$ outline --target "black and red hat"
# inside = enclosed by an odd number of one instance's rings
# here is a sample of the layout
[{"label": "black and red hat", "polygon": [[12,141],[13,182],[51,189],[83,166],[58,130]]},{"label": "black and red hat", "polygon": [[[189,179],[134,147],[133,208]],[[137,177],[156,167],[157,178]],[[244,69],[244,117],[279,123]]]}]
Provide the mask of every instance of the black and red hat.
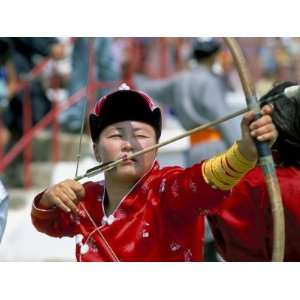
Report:
[{"label": "black and red hat", "polygon": [[93,142],[96,142],[102,130],[106,127],[114,123],[130,120],[133,121],[139,121],[144,122],[150,125],[155,129],[157,140],[159,139],[161,134],[162,120],[161,111],[157,104],[156,106],[150,96],[143,92],[135,90],[131,90],[126,84],[122,84],[118,90],[102,97],[96,104],[92,113],[90,114],[89,119],[90,131]]}]

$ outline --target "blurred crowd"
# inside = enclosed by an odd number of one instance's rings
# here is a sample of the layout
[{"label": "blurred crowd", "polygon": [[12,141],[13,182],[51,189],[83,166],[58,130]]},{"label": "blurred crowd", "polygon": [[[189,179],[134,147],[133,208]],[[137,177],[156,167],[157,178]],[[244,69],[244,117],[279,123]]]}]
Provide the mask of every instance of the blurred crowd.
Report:
[{"label": "blurred crowd", "polygon": [[[64,101],[78,90],[87,85],[88,80],[93,80],[97,82],[119,82],[124,80],[133,85],[132,78],[133,74],[139,73],[154,79],[167,77],[174,73],[192,67],[191,51],[193,38],[142,37],[136,38],[63,38],[20,37],[6,38],[1,37],[0,42],[0,148],[2,152],[6,152],[19,140],[23,133],[23,103],[26,96],[30,98],[32,126],[50,111],[53,101]],[[237,38],[249,62],[249,66],[259,95],[270,89],[274,82],[292,79],[296,81],[300,81],[300,38]],[[213,70],[222,75],[227,83],[229,90],[234,91],[240,88],[239,82],[231,56],[227,48],[223,46],[219,54]],[[83,108],[85,98],[60,114],[59,120],[62,131],[76,133],[80,131]],[[110,89],[102,88],[94,96],[95,100]],[[42,62],[47,62],[39,69]],[[166,112],[173,111],[166,108]],[[55,97],[52,92],[56,90]]]}]

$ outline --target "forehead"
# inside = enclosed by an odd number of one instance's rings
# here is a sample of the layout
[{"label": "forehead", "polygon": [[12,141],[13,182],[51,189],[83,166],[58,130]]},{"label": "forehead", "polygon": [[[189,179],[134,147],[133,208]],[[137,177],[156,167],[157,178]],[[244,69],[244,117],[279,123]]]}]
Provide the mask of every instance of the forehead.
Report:
[{"label": "forehead", "polygon": [[154,128],[150,125],[146,123],[139,121],[120,121],[122,122],[117,122],[110,125],[104,128],[103,132],[107,132],[113,130],[133,131],[142,130],[153,132],[154,135],[155,133],[155,132]]}]

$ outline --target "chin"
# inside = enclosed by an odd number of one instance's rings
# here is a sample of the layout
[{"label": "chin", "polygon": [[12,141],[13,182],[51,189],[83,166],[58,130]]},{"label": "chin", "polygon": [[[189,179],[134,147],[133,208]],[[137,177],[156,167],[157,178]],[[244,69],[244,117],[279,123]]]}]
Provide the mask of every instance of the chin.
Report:
[{"label": "chin", "polygon": [[127,181],[136,181],[144,174],[142,174],[135,168],[131,166],[123,166],[117,170],[116,175],[120,180]]}]

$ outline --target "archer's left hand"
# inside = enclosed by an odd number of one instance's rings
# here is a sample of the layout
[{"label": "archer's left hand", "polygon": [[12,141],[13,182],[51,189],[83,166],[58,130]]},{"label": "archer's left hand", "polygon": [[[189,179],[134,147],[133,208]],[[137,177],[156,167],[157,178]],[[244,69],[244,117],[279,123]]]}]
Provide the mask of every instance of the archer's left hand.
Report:
[{"label": "archer's left hand", "polygon": [[259,141],[267,141],[271,147],[278,137],[278,133],[275,126],[272,122],[271,114],[273,109],[271,105],[266,105],[262,107],[261,112],[262,116],[257,120],[253,120],[255,119],[255,115],[253,111],[248,112],[244,115],[241,123],[242,137],[239,143],[239,149],[242,154],[246,158],[250,160],[257,160],[257,153],[254,140],[255,138]]}]

